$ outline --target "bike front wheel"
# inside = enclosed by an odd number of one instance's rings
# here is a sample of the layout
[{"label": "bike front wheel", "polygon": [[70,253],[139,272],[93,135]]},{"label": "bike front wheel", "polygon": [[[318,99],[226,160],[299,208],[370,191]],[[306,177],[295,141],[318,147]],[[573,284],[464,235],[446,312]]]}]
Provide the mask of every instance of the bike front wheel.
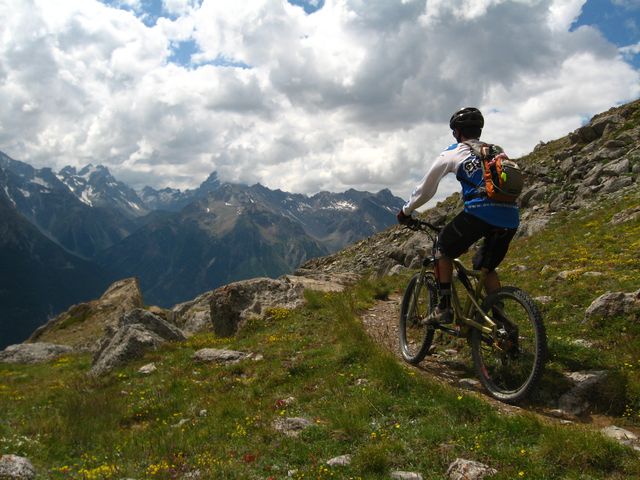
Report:
[{"label": "bike front wheel", "polygon": [[432,343],[434,332],[434,328],[428,328],[423,322],[438,304],[438,291],[436,277],[431,271],[427,273],[414,275],[409,282],[402,299],[399,323],[399,332],[400,348],[403,359],[409,363],[415,365],[421,362],[427,354]]},{"label": "bike front wheel", "polygon": [[484,334],[478,329],[472,329],[471,344],[473,361],[478,377],[483,385],[494,398],[510,403],[516,403],[528,396],[539,380],[542,374],[547,353],[546,336],[541,313],[531,298],[526,292],[514,287],[505,287],[487,296],[482,306],[483,310],[497,325],[497,332],[493,335]]}]

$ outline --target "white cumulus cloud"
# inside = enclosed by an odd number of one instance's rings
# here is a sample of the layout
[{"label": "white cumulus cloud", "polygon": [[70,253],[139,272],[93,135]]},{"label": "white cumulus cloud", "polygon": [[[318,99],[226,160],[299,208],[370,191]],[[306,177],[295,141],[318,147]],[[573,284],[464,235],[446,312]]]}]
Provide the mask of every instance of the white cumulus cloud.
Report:
[{"label": "white cumulus cloud", "polygon": [[[486,114],[485,138],[504,146],[513,156],[527,153],[536,143],[564,135],[594,114],[640,95],[640,75],[623,57],[637,53],[637,44],[619,50],[592,27],[569,28],[584,6],[584,0],[328,0],[312,15],[284,0],[162,0],[162,16],[150,27],[144,2],[133,0],[105,3],[94,0],[5,0],[0,6],[0,150],[20,160],[57,169],[66,165],[103,164],[132,185],[195,187],[216,169],[223,180],[262,184],[291,191],[309,193],[325,190],[388,188],[405,198],[440,150],[453,140],[446,124],[453,110],[470,105],[480,106]],[[439,193],[440,197],[456,188],[455,181],[447,181]],[[175,58],[183,47],[187,49],[180,61]]]}]

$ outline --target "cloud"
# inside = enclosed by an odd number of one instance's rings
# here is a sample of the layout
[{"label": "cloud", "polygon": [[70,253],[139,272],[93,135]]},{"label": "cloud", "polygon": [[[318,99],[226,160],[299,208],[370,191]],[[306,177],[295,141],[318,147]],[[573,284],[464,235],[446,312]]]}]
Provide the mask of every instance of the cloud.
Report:
[{"label": "cloud", "polygon": [[[135,185],[195,187],[216,169],[223,180],[261,183],[273,188],[306,193],[352,188],[376,190],[387,187],[406,198],[440,150],[453,140],[446,126],[452,111],[466,105],[478,105],[486,112],[485,136],[516,155],[527,153],[536,143],[564,135],[593,114],[639,96],[640,76],[622,57],[636,53],[637,45],[618,50],[591,26],[569,31],[585,0],[403,0],[330,0],[305,9],[281,0],[162,0],[162,12],[145,11],[145,2],[10,0],[0,8],[0,149],[15,158],[58,169],[65,165],[104,164],[119,178]],[[453,179],[442,185],[439,196],[457,188]],[[150,15],[161,16],[151,24]]]}]

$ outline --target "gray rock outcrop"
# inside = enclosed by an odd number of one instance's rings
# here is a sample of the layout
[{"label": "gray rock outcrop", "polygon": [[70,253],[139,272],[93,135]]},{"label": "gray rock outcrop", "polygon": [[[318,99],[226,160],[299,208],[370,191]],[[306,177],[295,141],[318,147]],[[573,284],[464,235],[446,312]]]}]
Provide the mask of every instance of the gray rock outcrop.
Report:
[{"label": "gray rock outcrop", "polygon": [[63,355],[73,352],[73,348],[65,345],[59,345],[42,342],[34,343],[20,344],[8,346],[5,350],[0,351],[0,362],[19,364],[31,364],[47,362],[55,359]]},{"label": "gray rock outcrop", "polygon": [[295,283],[286,277],[278,279],[260,278],[233,283],[215,290],[210,297],[210,316],[215,334],[224,337],[234,335],[251,316],[262,316],[269,307],[295,308],[304,304],[304,288],[301,284]]},{"label": "gray rock outcrop", "polygon": [[497,470],[479,462],[459,458],[449,465],[446,475],[451,480],[481,480],[488,476],[498,473]]},{"label": "gray rock outcrop", "polygon": [[141,309],[135,309],[122,316],[117,328],[112,327],[108,328],[107,333],[102,340],[99,348],[95,355],[93,364],[90,373],[95,376],[103,375],[111,371],[115,368],[123,365],[134,359],[141,358],[147,350],[156,348],[167,341],[180,341],[186,338],[182,332],[176,327],[160,317],[148,311]]},{"label": "gray rock outcrop", "polygon": [[7,480],[31,480],[36,478],[36,471],[31,462],[26,458],[14,455],[2,455],[0,458],[0,479]]},{"label": "gray rock outcrop", "polygon": [[616,292],[608,292],[595,299],[585,311],[585,321],[595,317],[607,317],[628,314],[640,311],[640,290],[632,293]]},{"label": "gray rock outcrop", "polygon": [[306,429],[314,425],[312,421],[302,417],[289,417],[285,418],[277,418],[273,421],[272,426],[275,430],[280,432],[289,437],[297,437]]},{"label": "gray rock outcrop", "polygon": [[640,451],[640,439],[634,433],[622,428],[612,425],[600,430],[604,435],[615,440],[619,443],[626,446],[632,448],[637,451]]},{"label": "gray rock outcrop", "polygon": [[229,364],[236,363],[253,356],[250,354],[238,351],[224,349],[204,348],[195,352],[192,358],[194,361],[206,363],[220,363]]},{"label": "gray rock outcrop", "polygon": [[395,480],[423,480],[423,476],[417,472],[399,471],[393,471],[390,473],[390,477]]},{"label": "gray rock outcrop", "polygon": [[573,387],[566,393],[561,396],[558,401],[558,406],[560,410],[571,415],[581,415],[587,412],[591,406],[591,402],[595,392],[605,384],[610,374],[606,371],[587,371],[583,372],[573,372],[567,375],[567,378],[573,383]]}]

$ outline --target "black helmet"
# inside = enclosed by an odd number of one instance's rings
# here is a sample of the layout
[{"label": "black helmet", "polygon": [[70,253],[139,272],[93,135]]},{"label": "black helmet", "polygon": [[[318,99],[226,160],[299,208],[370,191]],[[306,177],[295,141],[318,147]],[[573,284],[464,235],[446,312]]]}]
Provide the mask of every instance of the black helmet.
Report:
[{"label": "black helmet", "polygon": [[483,128],[484,124],[484,119],[481,113],[477,108],[471,107],[467,107],[456,112],[451,116],[449,125],[451,129],[471,127],[479,128]]}]

